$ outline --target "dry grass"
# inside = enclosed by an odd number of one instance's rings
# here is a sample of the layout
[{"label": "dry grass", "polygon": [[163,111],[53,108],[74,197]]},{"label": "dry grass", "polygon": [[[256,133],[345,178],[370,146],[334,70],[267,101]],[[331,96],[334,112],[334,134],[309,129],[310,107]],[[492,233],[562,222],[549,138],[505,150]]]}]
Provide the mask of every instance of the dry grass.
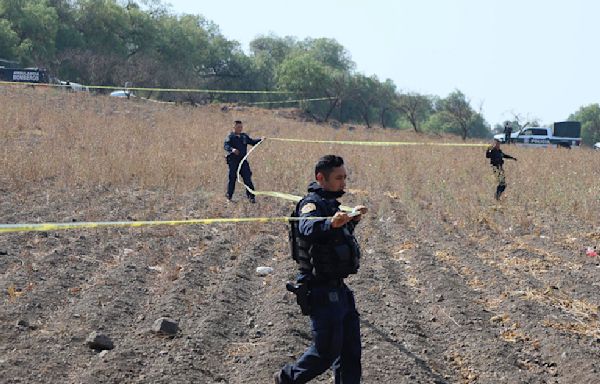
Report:
[{"label": "dry grass", "polygon": [[[48,195],[77,188],[158,189],[176,192],[201,192],[210,197],[222,196],[226,182],[222,143],[235,118],[244,120],[247,132],[252,136],[282,137],[335,140],[452,141],[456,138],[418,136],[410,132],[359,128],[351,130],[346,126],[336,130],[328,126],[285,119],[268,110],[244,109],[222,112],[218,106],[193,107],[120,100],[83,94],[69,94],[53,90],[2,87],[0,91],[0,127],[1,161],[0,182],[3,188],[17,192],[38,183],[48,189]],[[368,203],[379,216],[408,215],[409,222],[419,226],[425,212],[457,228],[486,225],[496,231],[538,234],[552,232],[555,224],[564,221],[581,221],[592,230],[600,208],[600,155],[590,150],[504,148],[507,152],[519,158],[517,163],[509,162],[506,167],[508,186],[503,209],[497,209],[493,199],[494,181],[482,148],[413,146],[401,147],[364,147],[333,145],[294,144],[271,141],[261,146],[251,158],[255,182],[258,190],[274,190],[301,194],[312,175],[312,167],[318,157],[327,153],[338,153],[346,158],[349,170],[350,202]]]},{"label": "dry grass", "polygon": [[[539,349],[538,325],[547,330],[598,337],[598,303],[580,285],[595,281],[593,272],[566,277],[566,272],[585,271],[587,258],[578,253],[583,245],[599,245],[598,213],[600,209],[600,154],[589,150],[504,148],[520,161],[506,163],[508,187],[504,201],[499,204],[493,199],[495,183],[483,148],[422,146],[380,147],[287,143],[267,140],[250,157],[257,189],[303,194],[317,158],[331,152],[345,157],[349,172],[347,205],[365,204],[372,210],[359,235],[367,247],[398,263],[397,275],[413,294],[429,298],[437,281],[418,267],[431,253],[441,279],[459,277],[473,294],[464,297],[496,315],[489,319],[501,341],[525,343]],[[262,197],[257,205],[224,203],[226,172],[222,144],[235,119],[244,120],[247,132],[254,137],[275,137],[332,140],[413,141],[460,141],[453,137],[423,136],[404,131],[341,127],[291,120],[272,110],[246,108],[221,111],[220,106],[190,107],[37,89],[0,87],[0,191],[12,201],[0,201],[5,220],[56,221],[72,216],[78,220],[177,219],[200,217],[280,216],[290,213],[290,203]],[[203,240],[185,243],[185,236],[154,248],[141,239],[126,248],[99,247],[98,258],[86,261],[103,265],[83,283],[69,288],[70,297],[85,297],[90,288],[109,284],[110,272],[137,255],[149,266],[152,293],[165,294],[192,273],[191,259],[207,256],[205,272],[209,281],[220,280],[229,268],[224,260],[244,260],[247,244],[234,240],[274,237],[273,245],[262,244],[254,253],[279,261],[289,258],[285,231],[270,231],[261,225],[211,226]],[[37,250],[37,243],[49,240],[37,236],[20,239],[26,246],[10,269],[27,268],[29,278],[4,286],[10,303],[27,298],[34,288],[33,277],[38,262],[56,249]],[[446,356],[462,382],[478,382],[486,372],[478,370],[477,357],[450,348]],[[264,349],[259,342],[230,343],[225,350],[228,359],[255,355]],[[455,301],[433,304],[435,316],[438,310],[460,328],[464,323],[449,310]],[[180,228],[162,227],[151,231],[159,238],[176,237]],[[387,290],[384,282],[376,282],[367,289],[376,298]],[[144,229],[114,231],[114,236],[133,236]],[[59,199],[59,204],[46,204],[52,208],[28,209],[28,205],[52,202]],[[271,289],[278,281],[269,275],[261,283]],[[235,236],[218,236],[218,231],[235,231]],[[195,304],[208,303],[209,296],[197,298]],[[213,249],[212,234],[223,242]],[[71,263],[83,259],[85,255],[71,255]],[[97,305],[104,306],[105,298],[99,297]],[[60,249],[67,250],[66,244],[57,244]],[[243,193],[238,185],[236,198]],[[90,191],[91,200],[82,199]]]}]

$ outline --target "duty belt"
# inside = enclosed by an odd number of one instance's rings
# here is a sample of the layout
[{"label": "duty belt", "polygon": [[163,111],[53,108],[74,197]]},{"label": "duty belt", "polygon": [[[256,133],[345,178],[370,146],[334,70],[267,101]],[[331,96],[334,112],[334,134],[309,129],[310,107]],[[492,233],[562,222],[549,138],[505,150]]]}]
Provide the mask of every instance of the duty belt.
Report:
[{"label": "duty belt", "polygon": [[317,280],[313,282],[313,286],[320,287],[330,287],[337,288],[342,287],[344,283],[343,279],[339,278],[341,279],[321,280]]}]

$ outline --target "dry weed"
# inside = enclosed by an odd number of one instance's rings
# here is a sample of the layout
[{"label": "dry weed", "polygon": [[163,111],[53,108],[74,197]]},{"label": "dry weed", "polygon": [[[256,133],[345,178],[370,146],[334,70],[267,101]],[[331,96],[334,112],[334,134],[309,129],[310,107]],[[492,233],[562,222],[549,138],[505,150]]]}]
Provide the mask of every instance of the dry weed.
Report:
[{"label": "dry weed", "polygon": [[[327,125],[289,120],[278,116],[276,111],[248,108],[223,112],[218,105],[197,107],[150,103],[139,100],[117,100],[104,96],[65,93],[57,90],[2,87],[0,92],[0,181],[3,187],[18,191],[35,183],[46,188],[49,201],[59,195],[60,189],[95,188],[138,190],[153,189],[201,194],[215,201],[224,195],[226,172],[222,144],[235,119],[244,119],[246,131],[253,137],[279,137],[334,140],[412,141],[459,141],[454,137],[434,138],[405,131],[360,128],[351,130],[344,126],[334,131]],[[589,150],[540,149],[505,147],[505,151],[520,159],[506,164],[508,189],[500,205],[493,200],[495,186],[483,148],[422,146],[378,147],[360,147],[330,144],[298,144],[267,140],[250,158],[257,189],[302,194],[311,178],[315,160],[326,153],[336,153],[346,158],[349,175],[347,200],[353,203],[369,202],[377,208],[373,213],[385,216],[399,208],[409,225],[418,226],[425,222],[425,215],[443,220],[451,225],[449,231],[473,227],[487,227],[500,234],[518,227],[524,234],[555,230],[573,221],[584,222],[594,231],[600,209],[600,186],[597,181],[600,173],[600,155]],[[219,200],[210,206],[214,216],[232,214]],[[142,214],[151,217],[161,214],[149,203]]]}]

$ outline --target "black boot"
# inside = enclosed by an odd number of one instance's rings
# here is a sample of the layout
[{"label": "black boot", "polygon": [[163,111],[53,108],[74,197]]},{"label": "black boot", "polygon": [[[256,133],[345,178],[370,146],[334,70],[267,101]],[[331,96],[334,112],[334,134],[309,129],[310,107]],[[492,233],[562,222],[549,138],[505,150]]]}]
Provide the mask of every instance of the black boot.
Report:
[{"label": "black boot", "polygon": [[496,201],[497,200],[499,200],[506,187],[505,185],[499,185],[497,188],[495,196]]}]

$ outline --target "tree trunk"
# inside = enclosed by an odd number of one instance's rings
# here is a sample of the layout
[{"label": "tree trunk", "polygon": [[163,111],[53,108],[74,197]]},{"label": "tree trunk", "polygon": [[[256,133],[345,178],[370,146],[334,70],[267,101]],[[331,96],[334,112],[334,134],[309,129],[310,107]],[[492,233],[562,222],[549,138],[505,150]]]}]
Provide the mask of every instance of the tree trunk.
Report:
[{"label": "tree trunk", "polygon": [[361,113],[362,116],[364,121],[365,121],[365,123],[367,127],[367,128],[371,128],[369,119],[368,115],[368,111],[364,112],[366,113]]},{"label": "tree trunk", "polygon": [[381,118],[380,116],[382,128],[386,128],[385,123],[385,113],[387,110],[386,108],[382,108],[381,113]]},{"label": "tree trunk", "polygon": [[418,126],[418,122],[415,116],[411,114],[409,114],[408,118],[416,133],[419,133]]},{"label": "tree trunk", "polygon": [[330,101],[330,106],[328,111],[327,112],[325,117],[324,122],[328,122],[328,120],[330,116],[334,110],[337,105],[338,101],[337,97],[332,104]]},{"label": "tree trunk", "polygon": [[367,103],[363,100],[361,98],[361,102],[364,108],[364,110],[361,114],[364,120],[367,127],[367,128],[371,128],[369,118],[369,107]]}]

